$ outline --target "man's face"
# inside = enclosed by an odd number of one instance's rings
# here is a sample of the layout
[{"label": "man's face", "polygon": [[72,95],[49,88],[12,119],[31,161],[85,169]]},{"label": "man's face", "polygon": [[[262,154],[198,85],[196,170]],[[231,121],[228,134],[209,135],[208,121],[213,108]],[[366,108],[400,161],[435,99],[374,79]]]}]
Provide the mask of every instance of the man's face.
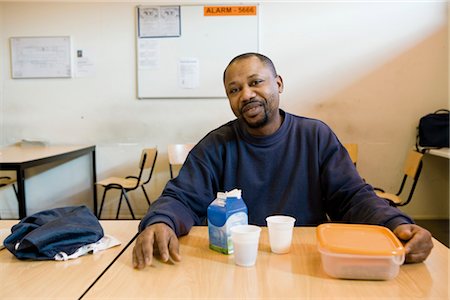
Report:
[{"label": "man's face", "polygon": [[270,124],[274,120],[274,116],[278,114],[279,102],[279,95],[282,91],[283,86],[281,77],[274,75],[269,67],[267,67],[256,57],[252,56],[235,62],[228,67],[225,75],[224,82],[226,93],[230,102],[231,108],[236,117],[243,119],[249,128],[258,130]]}]

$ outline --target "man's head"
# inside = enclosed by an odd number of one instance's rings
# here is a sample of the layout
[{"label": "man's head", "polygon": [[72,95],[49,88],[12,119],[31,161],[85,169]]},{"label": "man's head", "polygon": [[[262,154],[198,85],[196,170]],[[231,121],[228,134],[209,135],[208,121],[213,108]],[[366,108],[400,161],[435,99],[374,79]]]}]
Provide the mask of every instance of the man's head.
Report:
[{"label": "man's head", "polygon": [[264,55],[259,53],[249,52],[247,53],[241,54],[235,57],[230,61],[223,74],[223,80],[225,83],[225,78],[228,67],[234,63],[247,58],[254,57],[258,58],[262,63],[270,69],[274,77],[277,76],[277,73],[274,65],[271,59]]},{"label": "man's head", "polygon": [[224,72],[223,79],[226,92],[233,112],[238,118],[242,118],[246,124],[250,133],[254,135],[266,135],[275,132],[281,124],[281,119],[279,113],[279,95],[283,89],[283,85],[282,78],[277,74],[274,66],[271,60],[265,56],[257,53],[245,53],[234,58],[228,65]]}]

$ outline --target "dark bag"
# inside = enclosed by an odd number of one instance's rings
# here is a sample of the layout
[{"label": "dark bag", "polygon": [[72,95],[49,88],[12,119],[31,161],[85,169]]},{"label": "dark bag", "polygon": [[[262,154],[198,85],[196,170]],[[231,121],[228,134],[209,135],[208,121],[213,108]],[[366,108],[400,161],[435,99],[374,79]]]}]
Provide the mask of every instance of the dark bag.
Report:
[{"label": "dark bag", "polygon": [[449,147],[449,110],[444,109],[440,109],[435,112],[422,117],[419,122],[417,139],[416,144],[416,148],[422,147],[431,148],[436,148]]},{"label": "dark bag", "polygon": [[24,218],[17,224],[12,227],[12,233],[4,240],[4,244],[7,249],[19,259],[50,260],[54,260],[56,254],[63,252],[68,255],[72,254],[82,246],[94,243],[101,239],[104,235],[103,230],[98,220],[86,206],[71,206],[58,208],[42,211]]}]

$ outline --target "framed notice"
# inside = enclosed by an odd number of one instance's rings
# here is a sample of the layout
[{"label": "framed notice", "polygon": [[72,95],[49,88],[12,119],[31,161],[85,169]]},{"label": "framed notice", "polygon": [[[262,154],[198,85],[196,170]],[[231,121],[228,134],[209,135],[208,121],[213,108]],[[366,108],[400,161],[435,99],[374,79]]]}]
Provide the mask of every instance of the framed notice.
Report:
[{"label": "framed notice", "polygon": [[151,37],[178,37],[181,35],[180,18],[180,6],[138,6],[138,34],[140,38]]},{"label": "framed notice", "polygon": [[16,79],[25,78],[70,78],[72,74],[71,43],[70,36],[54,36],[50,37],[13,37],[10,39],[11,45],[11,64],[12,78]]}]

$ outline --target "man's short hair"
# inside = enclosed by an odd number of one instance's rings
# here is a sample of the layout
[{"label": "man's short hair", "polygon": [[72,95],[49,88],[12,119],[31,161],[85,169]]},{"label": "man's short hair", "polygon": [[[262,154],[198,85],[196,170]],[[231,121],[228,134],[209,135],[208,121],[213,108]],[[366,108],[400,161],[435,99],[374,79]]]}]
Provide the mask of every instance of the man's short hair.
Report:
[{"label": "man's short hair", "polygon": [[223,73],[223,80],[225,83],[225,76],[229,66],[235,62],[251,57],[257,57],[264,65],[270,69],[274,77],[277,76],[277,73],[274,65],[271,59],[264,55],[259,53],[249,52],[248,53],[244,53],[237,56],[232,59],[229,63],[225,69]]}]

